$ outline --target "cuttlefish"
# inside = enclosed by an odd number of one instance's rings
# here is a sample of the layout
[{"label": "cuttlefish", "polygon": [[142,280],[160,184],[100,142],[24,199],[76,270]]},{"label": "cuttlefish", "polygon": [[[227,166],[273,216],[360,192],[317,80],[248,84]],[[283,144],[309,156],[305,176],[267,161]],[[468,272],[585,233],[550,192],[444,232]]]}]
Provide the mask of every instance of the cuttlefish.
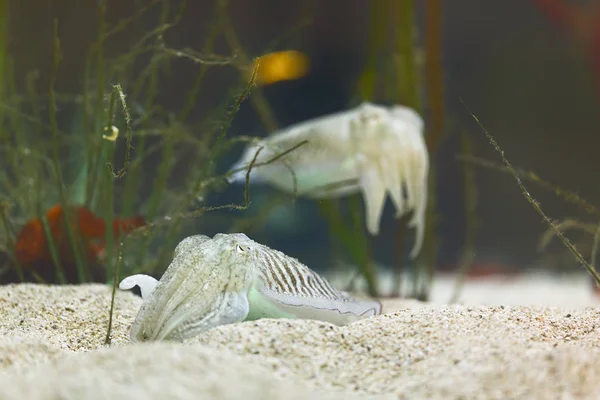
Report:
[{"label": "cuttlefish", "polygon": [[378,301],[357,299],[335,288],[327,281],[298,260],[252,240],[242,233],[216,234],[212,239],[204,235],[196,235],[184,239],[176,247],[173,260],[159,281],[149,276],[138,274],[123,279],[118,287],[124,291],[136,286],[140,286],[143,302],[132,326],[130,336],[132,341],[184,340],[217,326],[262,318],[296,318],[321,320],[340,325],[381,313],[381,305]]},{"label": "cuttlefish", "polygon": [[229,182],[245,183],[246,174],[250,164],[254,160],[249,181],[267,183],[285,192],[316,199],[341,197],[362,191],[365,202],[367,231],[377,236],[387,192],[396,208],[396,219],[412,211],[409,226],[416,228],[416,239],[410,255],[414,258],[421,250],[424,235],[429,157],[423,134],[424,121],[413,109],[398,105],[387,107],[365,102],[356,108],[303,122],[277,132],[248,146],[240,159],[230,170]]}]

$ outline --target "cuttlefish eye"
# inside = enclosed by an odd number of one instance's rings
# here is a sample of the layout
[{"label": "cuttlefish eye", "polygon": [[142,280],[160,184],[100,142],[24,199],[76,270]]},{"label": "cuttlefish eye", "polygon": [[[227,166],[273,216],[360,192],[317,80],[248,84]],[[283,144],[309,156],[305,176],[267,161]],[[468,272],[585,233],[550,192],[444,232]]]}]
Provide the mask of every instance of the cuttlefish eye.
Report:
[{"label": "cuttlefish eye", "polygon": [[237,253],[242,253],[249,250],[249,248],[247,245],[246,248],[243,247],[239,245],[236,245],[236,249]]}]

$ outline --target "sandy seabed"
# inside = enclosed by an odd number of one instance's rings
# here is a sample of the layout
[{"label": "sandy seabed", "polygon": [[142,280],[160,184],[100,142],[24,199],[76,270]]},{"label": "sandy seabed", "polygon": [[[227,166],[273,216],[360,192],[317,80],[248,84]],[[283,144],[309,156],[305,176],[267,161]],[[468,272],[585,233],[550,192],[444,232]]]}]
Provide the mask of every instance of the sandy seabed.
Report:
[{"label": "sandy seabed", "polygon": [[[218,327],[184,344],[166,343],[130,344],[128,330],[142,301],[131,293],[117,292],[111,347],[104,345],[111,290],[103,285],[62,286],[16,285],[0,287],[0,399],[258,399],[600,399],[600,310],[589,292],[587,276],[578,280],[557,284],[549,278],[512,281],[511,287],[521,287],[523,306],[503,282],[489,281],[467,285],[462,305],[444,305],[442,300],[428,304],[405,300],[385,300],[383,315],[339,327],[323,322],[303,320],[262,320]],[[556,299],[565,299],[557,308]]]}]

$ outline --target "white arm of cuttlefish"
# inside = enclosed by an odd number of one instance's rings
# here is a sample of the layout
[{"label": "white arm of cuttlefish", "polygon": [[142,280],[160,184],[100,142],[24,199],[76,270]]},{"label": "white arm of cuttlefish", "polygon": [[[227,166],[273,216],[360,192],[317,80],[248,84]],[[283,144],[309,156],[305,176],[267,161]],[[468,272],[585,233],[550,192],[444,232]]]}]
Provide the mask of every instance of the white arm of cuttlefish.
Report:
[{"label": "white arm of cuttlefish", "polygon": [[[147,300],[154,291],[159,281],[151,276],[143,274],[137,274],[124,278],[119,284],[119,290],[131,290],[136,286],[140,287],[142,300]],[[192,248],[196,245],[200,244],[207,240],[211,239],[204,235],[194,235],[183,240],[179,243],[174,252],[176,256],[179,252],[183,252]]]},{"label": "white arm of cuttlefish", "polygon": [[139,286],[141,291],[141,296],[143,300],[147,300],[154,291],[159,281],[151,276],[143,274],[137,274],[124,278],[119,284],[119,290],[128,290],[132,289],[136,286]]},{"label": "white arm of cuttlefish", "polygon": [[423,131],[424,122],[418,113],[411,108],[400,106],[394,106],[391,111],[390,130],[405,149],[406,156],[404,160],[405,165],[402,169],[402,179],[406,187],[407,195],[408,210],[412,210],[413,214],[408,226],[415,228],[415,242],[410,255],[412,259],[417,256],[422,246],[425,230],[427,202],[428,196],[429,154],[424,138]]},{"label": "white arm of cuttlefish", "polygon": [[424,235],[427,194],[428,155],[422,132],[423,124],[421,117],[413,110],[407,107],[394,106],[390,109],[365,103],[356,108],[356,117],[350,121],[353,142],[356,147],[356,158],[360,176],[360,183],[366,207],[367,230],[373,235],[378,234],[387,191],[396,210],[396,219],[412,211],[413,215],[409,225],[416,228],[415,242],[410,254],[413,259],[420,252]]}]

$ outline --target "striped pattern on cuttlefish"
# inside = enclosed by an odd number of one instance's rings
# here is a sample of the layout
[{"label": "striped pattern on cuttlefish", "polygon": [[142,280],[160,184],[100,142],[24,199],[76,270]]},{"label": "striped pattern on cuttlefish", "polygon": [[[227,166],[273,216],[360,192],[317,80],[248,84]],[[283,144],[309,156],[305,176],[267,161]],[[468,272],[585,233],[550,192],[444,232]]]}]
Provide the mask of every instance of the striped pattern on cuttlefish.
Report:
[{"label": "striped pattern on cuttlefish", "polygon": [[[279,303],[279,308],[299,318],[324,320],[342,325],[358,317],[375,315],[381,313],[381,305],[377,302],[358,302],[346,293],[335,288],[326,280],[297,259],[263,245],[259,245],[258,257],[259,261],[259,275],[264,284],[261,288],[261,292]],[[335,304],[335,309],[331,308],[331,304]]]},{"label": "striped pattern on cuttlefish", "polygon": [[321,320],[340,325],[381,313],[381,305],[378,301],[357,299],[335,288],[325,279],[296,259],[254,241],[241,233],[229,234],[217,234],[212,239],[203,235],[197,235],[186,238],[176,247],[173,260],[159,281],[147,275],[133,275],[121,281],[119,288],[125,291],[139,285],[144,301],[132,326],[131,341],[172,340],[184,340],[219,325],[264,318],[296,318]]}]

